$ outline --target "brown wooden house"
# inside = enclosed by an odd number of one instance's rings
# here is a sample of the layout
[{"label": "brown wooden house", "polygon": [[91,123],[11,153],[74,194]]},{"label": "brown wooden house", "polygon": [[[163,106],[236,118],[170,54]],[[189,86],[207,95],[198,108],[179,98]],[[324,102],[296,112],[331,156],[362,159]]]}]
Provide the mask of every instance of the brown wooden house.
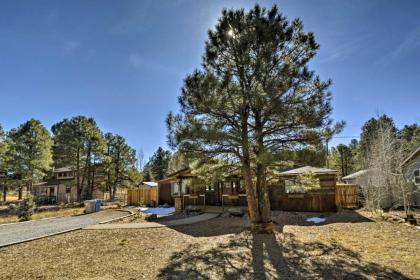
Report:
[{"label": "brown wooden house", "polygon": [[197,205],[239,205],[246,206],[246,198],[245,191],[242,179],[238,176],[229,176],[220,181],[210,184],[206,184],[203,182],[197,182],[191,183],[192,180],[196,180],[197,176],[193,175],[189,167],[168,175],[165,179],[158,181],[159,195],[159,204],[167,203],[168,204],[174,204],[174,197],[181,197],[186,205],[194,204]]},{"label": "brown wooden house", "polygon": [[[276,184],[269,185],[271,206],[273,210],[304,211],[333,211],[336,209],[335,200],[335,189],[337,174],[336,170],[306,166],[300,168],[289,170],[275,175]],[[166,178],[158,182],[159,204],[175,204],[175,197],[181,197],[183,205],[213,205],[222,206],[226,205],[247,206],[246,194],[242,178],[236,175],[228,176],[222,180],[208,185],[204,183],[192,186],[191,182],[196,176],[187,168],[168,175]],[[320,189],[308,191],[304,193],[292,193],[288,192],[288,186],[292,184],[298,175],[307,172],[312,172],[320,181]]]}]

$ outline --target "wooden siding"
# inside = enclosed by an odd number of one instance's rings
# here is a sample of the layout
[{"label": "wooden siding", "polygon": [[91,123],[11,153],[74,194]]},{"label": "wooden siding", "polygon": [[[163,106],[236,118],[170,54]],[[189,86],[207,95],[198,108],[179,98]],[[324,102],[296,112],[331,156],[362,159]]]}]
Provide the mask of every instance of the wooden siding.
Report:
[{"label": "wooden siding", "polygon": [[335,194],[335,202],[338,208],[353,208],[358,206],[358,194],[359,186],[355,184],[338,184],[336,185]]},{"label": "wooden siding", "polygon": [[127,192],[127,203],[130,205],[149,205],[147,204],[156,205],[158,202],[158,189],[156,188],[144,189],[146,188],[142,188],[140,189],[129,189]]},{"label": "wooden siding", "polygon": [[174,200],[171,194],[171,183],[158,183],[159,200],[159,204],[161,205],[166,203],[172,205],[174,202]]},{"label": "wooden siding", "polygon": [[405,177],[407,178],[408,182],[410,182],[413,184],[414,190],[412,197],[412,205],[415,206],[420,207],[420,185],[415,183],[414,174],[414,170],[420,170],[420,154],[416,154],[409,160],[408,160],[404,166]]}]

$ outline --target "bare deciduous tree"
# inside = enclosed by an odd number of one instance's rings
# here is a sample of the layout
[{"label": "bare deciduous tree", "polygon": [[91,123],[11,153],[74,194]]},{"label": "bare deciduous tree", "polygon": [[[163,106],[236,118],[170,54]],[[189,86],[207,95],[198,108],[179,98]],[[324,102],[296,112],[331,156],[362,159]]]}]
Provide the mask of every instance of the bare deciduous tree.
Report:
[{"label": "bare deciduous tree", "polygon": [[393,127],[385,124],[380,124],[369,145],[365,160],[370,171],[366,174],[366,184],[363,188],[363,192],[365,200],[365,207],[371,210],[375,210],[385,208],[399,207],[403,206],[407,215],[409,212],[411,199],[413,188],[406,178],[403,165],[404,157],[401,140],[397,138]]}]

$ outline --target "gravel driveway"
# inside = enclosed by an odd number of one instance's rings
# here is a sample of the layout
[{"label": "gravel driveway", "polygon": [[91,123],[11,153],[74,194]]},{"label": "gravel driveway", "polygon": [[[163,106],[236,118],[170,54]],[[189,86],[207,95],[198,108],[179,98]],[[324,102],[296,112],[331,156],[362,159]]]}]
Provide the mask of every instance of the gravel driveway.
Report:
[{"label": "gravel driveway", "polygon": [[110,210],[101,211],[101,212],[85,215],[55,218],[51,218],[42,220],[37,220],[13,224],[8,224],[0,225],[0,247],[20,242],[24,240],[32,239],[36,239],[46,235],[51,235],[66,231],[77,229],[87,226],[96,224],[116,218],[128,215],[129,213],[122,211]]}]

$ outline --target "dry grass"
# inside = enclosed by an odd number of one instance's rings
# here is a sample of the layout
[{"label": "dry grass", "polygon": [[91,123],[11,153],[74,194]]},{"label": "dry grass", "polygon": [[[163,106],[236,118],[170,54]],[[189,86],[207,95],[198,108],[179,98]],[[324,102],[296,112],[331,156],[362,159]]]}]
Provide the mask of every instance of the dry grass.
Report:
[{"label": "dry grass", "polygon": [[6,201],[3,201],[3,197],[1,193],[0,196],[0,205],[6,205],[10,203],[19,203],[18,196],[13,194],[8,194],[6,197]]},{"label": "dry grass", "polygon": [[[33,214],[32,219],[33,220],[37,220],[46,218],[59,217],[78,215],[83,214],[84,208],[64,208],[59,210],[49,211],[37,212]],[[14,223],[19,221],[17,215],[8,215],[4,216],[0,216],[0,224],[10,223]]]},{"label": "dry grass", "polygon": [[8,194],[6,197],[6,201],[18,201],[18,196],[14,194]]},{"label": "dry grass", "polygon": [[305,218],[314,214],[277,212],[273,215],[276,222],[276,235],[253,235],[246,228],[247,222],[246,218],[221,217],[198,224],[174,228],[163,228],[130,230],[79,231],[0,249],[0,260],[2,264],[0,279],[249,279],[276,279],[280,278],[301,279],[319,278],[324,279],[389,279],[420,278],[420,261],[417,249],[420,245],[420,231],[414,227],[386,222],[374,222],[363,217],[363,213],[344,212],[327,216],[328,225],[313,225],[305,222]]},{"label": "dry grass", "polygon": [[[69,216],[80,215],[84,213],[84,209],[83,207],[71,208],[63,208],[56,210],[55,206],[51,206],[51,209],[48,209],[41,212],[35,212],[32,217],[32,220],[38,220],[46,218],[61,217]],[[17,214],[11,215],[6,215],[2,214],[4,215],[0,215],[0,224],[13,223],[18,222],[18,219]],[[117,205],[113,204],[109,205],[107,205],[100,208],[104,209],[117,209],[121,208]]]}]

